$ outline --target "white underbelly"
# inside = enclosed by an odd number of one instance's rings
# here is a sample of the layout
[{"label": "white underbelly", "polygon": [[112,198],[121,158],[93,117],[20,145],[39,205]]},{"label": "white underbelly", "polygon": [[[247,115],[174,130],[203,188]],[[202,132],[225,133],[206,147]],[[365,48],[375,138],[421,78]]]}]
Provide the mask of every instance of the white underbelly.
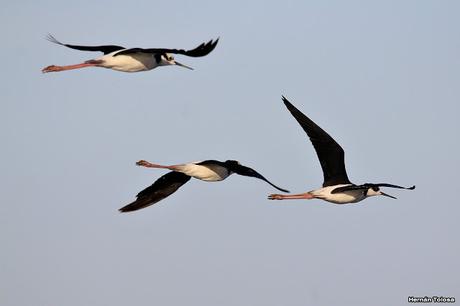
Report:
[{"label": "white underbelly", "polygon": [[102,57],[103,63],[101,66],[111,69],[119,71],[128,72],[135,72],[151,70],[157,66],[156,62],[152,55],[147,54],[138,53],[140,54],[124,55],[112,56]]},{"label": "white underbelly", "polygon": [[347,186],[349,184],[345,184],[341,185],[331,186],[321,188],[310,192],[312,194],[317,198],[336,204],[342,204],[355,203],[360,201],[366,198],[362,190],[352,190],[344,192],[336,193],[331,193],[335,188],[343,186]]},{"label": "white underbelly", "polygon": [[198,165],[191,163],[190,164],[178,165],[177,170],[185,174],[198,179],[205,181],[219,181],[223,180],[229,176],[230,174],[226,168],[221,166],[215,165]]},{"label": "white underbelly", "polygon": [[347,192],[335,194],[330,195],[327,199],[323,199],[325,200],[332,203],[337,204],[346,204],[359,202],[365,198],[365,195],[364,197],[361,190],[360,192],[354,191],[347,191]]}]

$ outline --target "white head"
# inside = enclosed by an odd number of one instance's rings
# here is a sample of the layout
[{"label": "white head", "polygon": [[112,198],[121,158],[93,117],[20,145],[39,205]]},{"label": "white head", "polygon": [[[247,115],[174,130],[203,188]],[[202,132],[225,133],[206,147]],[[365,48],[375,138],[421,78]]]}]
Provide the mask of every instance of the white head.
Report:
[{"label": "white head", "polygon": [[381,191],[379,187],[377,186],[373,186],[369,188],[368,189],[366,195],[367,197],[380,195],[389,197],[395,199],[397,198],[393,196],[392,196]]},{"label": "white head", "polygon": [[167,53],[160,55],[160,60],[158,64],[161,66],[174,65],[180,66],[188,69],[192,70],[194,69],[190,67],[180,63],[176,61],[172,55],[168,53]]}]

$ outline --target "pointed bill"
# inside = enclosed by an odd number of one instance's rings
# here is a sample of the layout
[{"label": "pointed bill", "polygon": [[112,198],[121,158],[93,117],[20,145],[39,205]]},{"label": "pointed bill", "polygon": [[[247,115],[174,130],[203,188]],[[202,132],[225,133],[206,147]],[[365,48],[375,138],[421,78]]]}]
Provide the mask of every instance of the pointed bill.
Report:
[{"label": "pointed bill", "polygon": [[381,195],[392,198],[393,199],[398,199],[395,197],[390,195],[383,192],[381,192]]},{"label": "pointed bill", "polygon": [[181,67],[188,68],[186,69],[195,70],[193,68],[186,65],[180,63],[176,61],[174,61],[175,65],[177,65]]}]

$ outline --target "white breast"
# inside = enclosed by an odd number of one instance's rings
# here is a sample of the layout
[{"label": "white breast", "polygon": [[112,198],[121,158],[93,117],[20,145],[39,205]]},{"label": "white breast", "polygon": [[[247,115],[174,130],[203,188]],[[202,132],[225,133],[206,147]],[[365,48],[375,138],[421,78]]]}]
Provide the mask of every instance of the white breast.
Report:
[{"label": "white breast", "polygon": [[329,186],[325,187],[315,190],[309,192],[315,196],[315,197],[332,203],[339,204],[355,203],[360,201],[366,198],[364,194],[363,190],[352,190],[344,192],[338,193],[331,193],[334,189],[340,187],[344,186],[348,186],[351,184],[339,184],[341,185]]},{"label": "white breast", "polygon": [[177,170],[185,174],[198,179],[205,181],[220,181],[226,179],[231,173],[224,167],[217,165],[197,165],[193,163],[181,165],[176,166]]},{"label": "white breast", "polygon": [[123,55],[113,56],[118,51],[105,55],[99,59],[104,62],[99,66],[119,71],[128,72],[134,72],[145,71],[150,70],[158,66],[154,58],[151,54],[143,53],[135,53],[127,55]]}]

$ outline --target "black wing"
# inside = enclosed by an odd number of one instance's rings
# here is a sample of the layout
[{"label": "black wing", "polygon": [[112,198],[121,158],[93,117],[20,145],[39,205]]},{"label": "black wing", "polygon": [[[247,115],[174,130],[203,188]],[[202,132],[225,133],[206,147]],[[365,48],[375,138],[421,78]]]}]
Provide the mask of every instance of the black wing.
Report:
[{"label": "black wing", "polygon": [[93,46],[83,46],[66,44],[62,43],[49,34],[47,37],[47,40],[53,43],[54,43],[74,49],[84,51],[99,51],[105,53],[103,54],[108,54],[115,51],[125,49],[124,47],[115,45],[111,45]]},{"label": "black wing", "polygon": [[132,48],[121,51],[115,54],[115,56],[126,54],[139,53],[144,53],[161,54],[168,53],[179,54],[188,56],[193,57],[200,57],[208,55],[212,51],[213,51],[217,44],[219,40],[219,38],[214,41],[212,40],[206,43],[203,43],[194,49],[190,50],[178,49],[154,48]]},{"label": "black wing", "polygon": [[230,170],[237,174],[250,177],[254,177],[262,180],[266,182],[275,188],[283,192],[289,193],[289,191],[282,188],[278,187],[269,181],[264,177],[253,169],[250,168],[242,165],[233,165]]},{"label": "black wing", "polygon": [[414,185],[410,187],[405,187],[391,184],[385,183],[379,183],[375,184],[371,184],[371,185],[379,187],[383,187],[396,188],[401,189],[414,190],[416,186]]},{"label": "black wing", "polygon": [[206,161],[201,161],[196,163],[196,165],[220,165],[218,166],[226,167],[225,163],[217,160],[204,160]]},{"label": "black wing", "polygon": [[411,190],[415,189],[415,185],[410,187],[405,187],[391,184],[383,183],[379,183],[375,184],[371,183],[364,183],[366,184],[358,185],[352,185],[335,188],[331,193],[333,194],[352,190],[366,190],[373,187],[385,187],[403,189]]},{"label": "black wing", "polygon": [[173,171],[166,174],[161,177],[150,186],[138,193],[137,198],[135,201],[119,209],[120,212],[129,212],[141,209],[147,207],[156,203],[167,197],[172,194],[176,191],[183,185],[190,180],[191,177],[182,173]]},{"label": "black wing", "polygon": [[315,149],[322,168],[324,178],[323,187],[341,184],[351,184],[347,176],[344,159],[344,151],[338,143],[328,134],[294,106],[283,96],[282,98],[285,105],[307,134],[309,137]]}]

